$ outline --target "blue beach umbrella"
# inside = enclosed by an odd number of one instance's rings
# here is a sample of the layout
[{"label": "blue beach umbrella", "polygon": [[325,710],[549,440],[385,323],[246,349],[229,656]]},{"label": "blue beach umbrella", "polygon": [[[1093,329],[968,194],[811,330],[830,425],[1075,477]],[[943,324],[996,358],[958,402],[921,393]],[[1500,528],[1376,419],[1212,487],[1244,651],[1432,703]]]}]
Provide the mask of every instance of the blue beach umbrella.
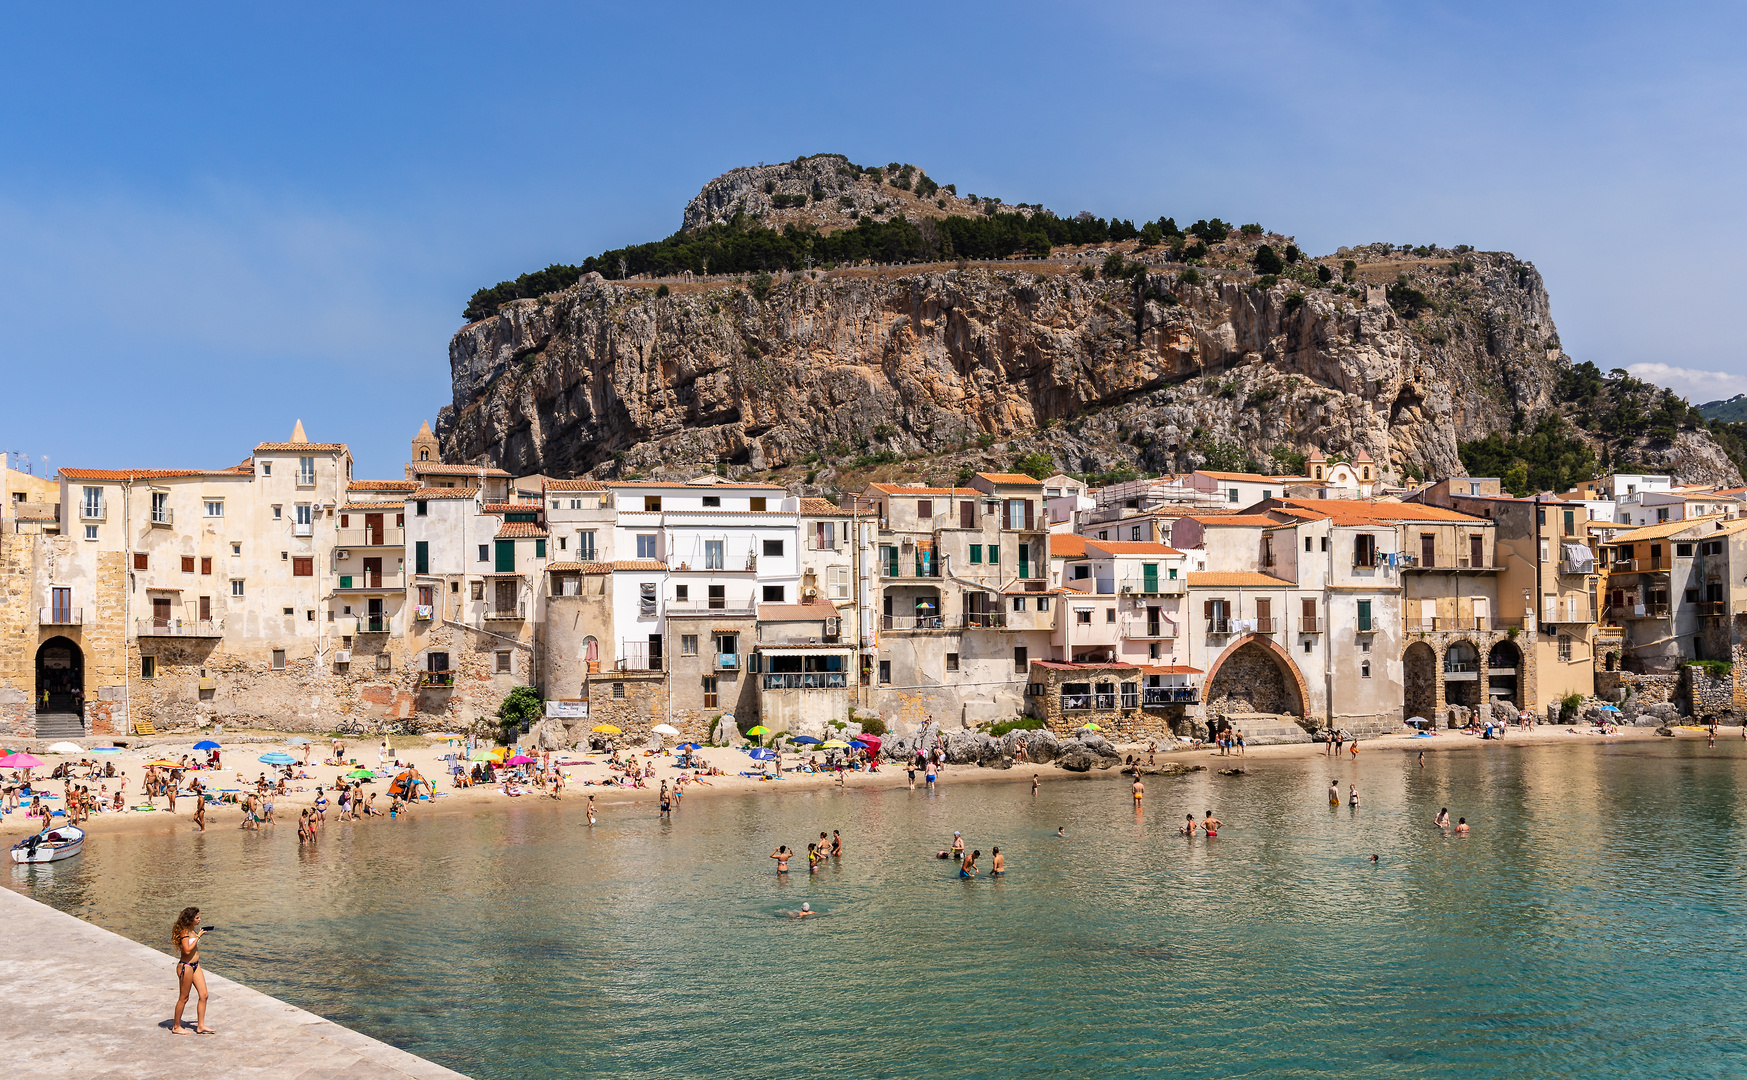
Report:
[{"label": "blue beach umbrella", "polygon": [[204,740],[195,744],[193,748],[199,750],[210,750],[221,749],[220,744],[211,740]]},{"label": "blue beach umbrella", "polygon": [[790,741],[798,744],[811,745],[817,745],[822,741],[815,737],[802,735],[804,736],[792,737]]},{"label": "blue beach umbrella", "polygon": [[760,747],[748,751],[749,755],[753,760],[764,761],[774,760],[777,756],[774,750]]},{"label": "blue beach umbrella", "polygon": [[868,749],[869,744],[858,739],[855,739],[850,741],[850,746],[853,747],[863,749]]},{"label": "blue beach umbrella", "polygon": [[286,765],[295,764],[297,759],[288,754],[281,751],[273,751],[258,758],[259,762],[274,765]]},{"label": "blue beach umbrella", "polygon": [[693,742],[687,742],[679,745],[676,749],[683,751],[694,751],[702,748],[700,744]]}]

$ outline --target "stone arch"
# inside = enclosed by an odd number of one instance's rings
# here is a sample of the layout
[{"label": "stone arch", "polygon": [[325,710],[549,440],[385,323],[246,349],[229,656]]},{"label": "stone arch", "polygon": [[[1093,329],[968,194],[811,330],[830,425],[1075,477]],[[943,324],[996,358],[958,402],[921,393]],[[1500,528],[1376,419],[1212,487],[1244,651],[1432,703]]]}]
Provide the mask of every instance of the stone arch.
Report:
[{"label": "stone arch", "polygon": [[1447,644],[1442,660],[1445,704],[1473,708],[1481,703],[1483,686],[1479,647],[1472,640],[1460,639]]},{"label": "stone arch", "polygon": [[1424,641],[1415,641],[1403,652],[1404,678],[1404,718],[1420,717],[1436,723],[1437,702],[1438,658],[1433,648]]},{"label": "stone arch", "polygon": [[1507,638],[1501,638],[1493,643],[1488,650],[1487,667],[1487,702],[1494,703],[1509,701],[1513,709],[1522,707],[1520,692],[1523,677],[1524,655],[1517,643]]},{"label": "stone arch", "polygon": [[84,694],[84,658],[81,646],[65,636],[55,636],[44,642],[37,651],[35,659],[35,703],[37,711],[45,713],[82,713]]},{"label": "stone arch", "polygon": [[[1229,705],[1216,711],[1287,713],[1303,717],[1307,714],[1309,697],[1304,679],[1292,657],[1268,635],[1251,634],[1241,638],[1225,650],[1213,664],[1206,679],[1204,697],[1212,712],[1216,702],[1224,698]],[[1246,703],[1250,708],[1237,707]]]}]

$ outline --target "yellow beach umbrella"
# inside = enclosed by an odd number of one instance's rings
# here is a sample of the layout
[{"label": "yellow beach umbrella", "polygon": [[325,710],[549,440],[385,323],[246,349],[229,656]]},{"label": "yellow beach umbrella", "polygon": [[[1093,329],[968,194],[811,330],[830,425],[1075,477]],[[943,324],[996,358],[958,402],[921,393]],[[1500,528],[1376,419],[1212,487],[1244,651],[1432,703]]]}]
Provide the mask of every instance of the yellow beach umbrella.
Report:
[{"label": "yellow beach umbrella", "polygon": [[592,728],[593,732],[606,734],[622,734],[621,729],[609,724],[601,724]]},{"label": "yellow beach umbrella", "polygon": [[820,749],[832,749],[847,748],[848,744],[840,740],[834,739],[820,744]]},{"label": "yellow beach umbrella", "polygon": [[746,734],[750,735],[761,736],[769,733],[770,729],[763,725],[758,725],[747,730]]},{"label": "yellow beach umbrella", "polygon": [[159,759],[145,763],[149,766],[156,767],[178,767],[180,763],[176,761],[165,759]]}]

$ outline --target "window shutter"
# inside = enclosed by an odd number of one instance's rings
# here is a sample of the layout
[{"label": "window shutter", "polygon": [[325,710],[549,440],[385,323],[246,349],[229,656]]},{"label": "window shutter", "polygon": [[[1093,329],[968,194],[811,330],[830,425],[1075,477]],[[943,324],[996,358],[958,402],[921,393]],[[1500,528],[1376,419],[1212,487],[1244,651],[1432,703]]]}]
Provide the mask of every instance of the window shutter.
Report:
[{"label": "window shutter", "polygon": [[1214,601],[1210,599],[1204,602],[1204,617],[1210,619],[1214,617]]},{"label": "window shutter", "polygon": [[1034,502],[1027,499],[1024,503],[1024,528],[1029,531],[1034,529],[1035,520],[1034,515]]},{"label": "window shutter", "polygon": [[144,570],[148,569],[148,555],[145,553],[135,553],[133,557],[133,565],[135,570]]},{"label": "window shutter", "polygon": [[919,518],[924,519],[931,519],[933,516],[933,509],[932,500],[918,500],[917,507],[917,513]]}]

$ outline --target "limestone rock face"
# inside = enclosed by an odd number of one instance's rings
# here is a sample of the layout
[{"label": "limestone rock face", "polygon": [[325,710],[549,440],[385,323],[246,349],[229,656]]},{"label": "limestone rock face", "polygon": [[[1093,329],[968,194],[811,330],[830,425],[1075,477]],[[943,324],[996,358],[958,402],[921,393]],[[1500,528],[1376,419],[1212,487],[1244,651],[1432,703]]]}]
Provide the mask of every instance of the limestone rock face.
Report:
[{"label": "limestone rock face", "polygon": [[[497,315],[465,326],[450,343],[452,401],[438,416],[445,458],[555,476],[683,478],[720,462],[733,473],[808,465],[810,493],[827,491],[856,458],[933,456],[945,467],[1010,465],[1016,453],[1042,451],[1070,472],[1181,471],[1206,465],[1210,454],[1248,456],[1266,468],[1274,451],[1368,452],[1393,477],[1461,475],[1458,443],[1509,430],[1518,412],[1531,419],[1558,411],[1553,389],[1567,367],[1539,272],[1507,253],[1467,253],[1455,277],[1433,267],[1415,268],[1411,279],[1436,305],[1412,320],[1397,313],[1380,287],[1260,286],[1253,275],[1208,272],[1193,285],[1175,271],[1091,282],[1061,267],[818,271],[781,277],[760,300],[744,282],[685,287],[658,299],[650,286],[586,278],[556,294],[504,304]],[[1683,430],[1671,444],[1633,449],[1643,469],[1678,472],[1686,481],[1741,483],[1738,473],[1707,434]],[[707,186],[687,220],[721,203]],[[1393,273],[1395,264],[1362,249],[1348,253]]]}]

